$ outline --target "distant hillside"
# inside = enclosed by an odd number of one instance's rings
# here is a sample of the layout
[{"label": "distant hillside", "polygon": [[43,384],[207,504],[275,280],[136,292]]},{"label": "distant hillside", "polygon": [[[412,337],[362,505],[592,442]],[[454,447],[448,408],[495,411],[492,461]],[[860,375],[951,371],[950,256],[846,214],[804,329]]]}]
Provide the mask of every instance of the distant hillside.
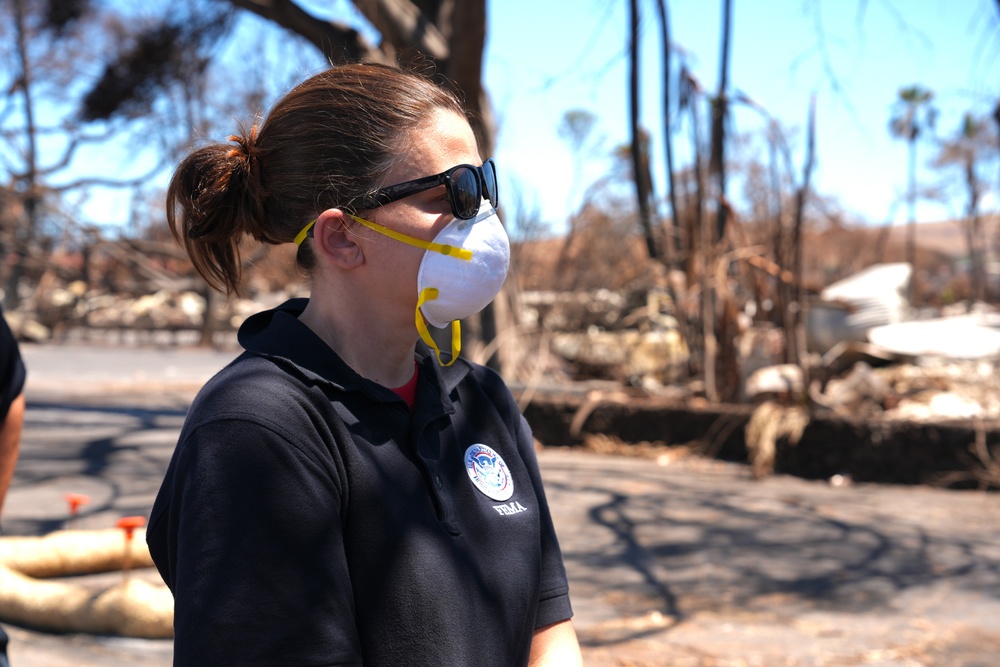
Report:
[{"label": "distant hillside", "polygon": [[[917,223],[916,238],[918,247],[955,259],[964,258],[968,253],[964,219],[928,223]],[[1000,239],[1000,215],[983,216],[983,232],[989,247],[996,248]],[[889,232],[889,246],[900,252],[905,246],[907,223],[893,225]],[[873,231],[880,231],[876,227]]]},{"label": "distant hillside", "polygon": [[[595,289],[601,287],[612,289],[654,281],[660,265],[647,259],[644,242],[638,234],[620,229],[614,234],[601,229],[595,235],[586,231],[567,246],[565,237],[515,244],[514,252],[515,274],[522,289]],[[817,292],[829,284],[877,263],[905,261],[907,225],[903,223],[890,227],[831,227],[806,229],[804,240],[804,282],[809,291]],[[939,276],[942,280],[955,275],[956,263],[968,255],[964,221],[954,220],[918,224],[916,235],[918,268],[921,274]],[[743,246],[756,246],[763,257],[773,257],[773,241],[768,228],[745,226],[736,235]],[[1000,214],[983,218],[983,233],[993,261],[1000,259]]]}]

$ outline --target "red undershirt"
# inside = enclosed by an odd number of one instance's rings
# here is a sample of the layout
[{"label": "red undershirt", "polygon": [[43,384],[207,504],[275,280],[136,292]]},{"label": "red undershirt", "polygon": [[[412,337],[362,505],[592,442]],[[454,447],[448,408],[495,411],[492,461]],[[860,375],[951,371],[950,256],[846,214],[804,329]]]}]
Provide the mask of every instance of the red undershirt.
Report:
[{"label": "red undershirt", "polygon": [[405,384],[399,387],[390,389],[401,397],[407,404],[411,411],[414,407],[416,390],[418,378],[418,367],[416,361],[414,361],[414,372],[410,380]]}]

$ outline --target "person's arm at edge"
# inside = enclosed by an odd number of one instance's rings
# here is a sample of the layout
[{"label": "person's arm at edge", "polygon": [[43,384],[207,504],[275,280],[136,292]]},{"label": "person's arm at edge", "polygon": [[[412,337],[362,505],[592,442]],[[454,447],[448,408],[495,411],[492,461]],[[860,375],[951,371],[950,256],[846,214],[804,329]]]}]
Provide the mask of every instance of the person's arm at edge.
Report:
[{"label": "person's arm at edge", "polygon": [[538,629],[534,633],[532,641],[529,662],[529,667],[545,667],[549,666],[568,667],[578,667],[583,665],[581,651],[576,633],[571,620],[567,619]]},{"label": "person's arm at edge", "polygon": [[21,434],[25,410],[25,398],[22,392],[12,403],[6,417],[0,425],[0,514],[2,510],[5,497],[11,483],[15,466],[18,459],[20,446]]}]

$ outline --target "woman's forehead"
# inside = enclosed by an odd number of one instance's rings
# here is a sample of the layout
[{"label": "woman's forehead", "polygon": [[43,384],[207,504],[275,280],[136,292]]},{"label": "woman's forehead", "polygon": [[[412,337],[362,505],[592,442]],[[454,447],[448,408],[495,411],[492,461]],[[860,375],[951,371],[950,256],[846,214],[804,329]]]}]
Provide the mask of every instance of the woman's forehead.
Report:
[{"label": "woman's forehead", "polygon": [[441,110],[434,112],[428,120],[410,134],[406,152],[402,159],[392,171],[394,175],[405,176],[402,181],[440,173],[458,164],[480,164],[480,160],[475,136],[467,120],[462,116],[450,110]]}]

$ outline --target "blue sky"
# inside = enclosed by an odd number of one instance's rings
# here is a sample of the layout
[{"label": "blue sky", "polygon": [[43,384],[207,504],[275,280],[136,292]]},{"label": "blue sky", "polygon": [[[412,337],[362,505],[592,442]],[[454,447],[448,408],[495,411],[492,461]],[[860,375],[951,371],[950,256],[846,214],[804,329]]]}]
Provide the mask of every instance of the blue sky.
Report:
[{"label": "blue sky", "polygon": [[[1000,15],[995,0],[734,0],[730,85],[751,97],[787,128],[797,129],[792,145],[797,177],[803,160],[804,131],[810,95],[817,94],[817,160],[813,186],[823,195],[835,197],[846,212],[867,224],[884,224],[906,189],[906,145],[890,137],[886,127],[899,89],[917,82],[935,91],[939,134],[954,134],[964,112],[988,113],[1000,98]],[[627,142],[626,0],[490,0],[484,78],[498,120],[497,156],[506,202],[516,198],[537,209],[550,228],[559,232],[583,195],[583,187],[573,183],[573,155],[557,130],[564,113],[572,109],[585,109],[598,116],[602,151],[583,162],[583,183],[592,182],[608,171],[607,150]],[[716,90],[722,1],[669,0],[672,40],[706,90]],[[658,193],[663,193],[660,41],[653,0],[644,0],[642,122],[653,134],[654,170]],[[128,217],[129,198],[121,194],[97,193],[84,208],[84,216],[115,226]],[[963,200],[957,195],[945,205],[924,203],[918,208],[918,220],[933,221],[960,215]],[[735,132],[755,132],[764,126],[759,113],[740,110],[733,116]],[[342,16],[352,8],[347,0],[311,0],[316,9]],[[97,155],[87,163],[107,174],[123,162],[120,154]],[[937,182],[943,177],[923,166],[933,150],[930,145],[921,147],[921,182]],[[240,59],[239,45],[262,49],[255,38],[234,41],[227,52]],[[678,167],[689,161],[686,136],[676,140]],[[301,54],[303,76],[321,65],[321,60]],[[988,211],[1000,209],[995,193],[983,202]],[[906,206],[896,206],[894,223],[906,219]],[[288,47],[279,48],[277,60],[288,61]],[[738,184],[729,196],[739,198]]]},{"label": "blue sky", "polygon": [[[837,199],[845,210],[870,224],[883,224],[906,189],[906,145],[891,138],[886,128],[899,88],[918,83],[933,90],[939,111],[938,134],[954,134],[964,111],[989,112],[1000,97],[1000,12],[992,0],[734,0],[730,84],[751,97],[786,126],[799,129],[794,147],[797,173],[804,158],[804,132],[810,95],[817,94],[816,190]],[[546,219],[559,226],[583,193],[571,192],[572,154],[557,132],[562,115],[570,108],[588,109],[600,118],[599,130],[609,146],[627,142],[626,2],[601,0],[491,0],[485,78],[500,122],[497,155],[501,169],[513,172],[524,197],[538,207]],[[673,44],[684,53],[697,78],[711,92],[717,87],[721,2],[675,2],[669,2]],[[647,0],[643,4],[643,101],[640,121],[654,133],[654,147],[661,147],[660,43],[654,3]],[[918,209],[918,221],[933,221],[960,214],[963,201],[957,197],[946,206],[924,203]],[[748,132],[762,128],[760,115],[743,110],[734,116],[735,131]],[[922,165],[933,150],[929,145],[920,148],[920,180],[928,182],[942,178]],[[588,179],[595,179],[607,166],[599,160],[587,160]],[[906,220],[906,206],[897,207],[895,221]],[[984,203],[996,210],[998,201],[994,195]],[[683,151],[688,143],[684,137],[676,143]],[[662,153],[656,154],[657,167],[663,164]],[[662,185],[662,167],[656,176]]]}]

